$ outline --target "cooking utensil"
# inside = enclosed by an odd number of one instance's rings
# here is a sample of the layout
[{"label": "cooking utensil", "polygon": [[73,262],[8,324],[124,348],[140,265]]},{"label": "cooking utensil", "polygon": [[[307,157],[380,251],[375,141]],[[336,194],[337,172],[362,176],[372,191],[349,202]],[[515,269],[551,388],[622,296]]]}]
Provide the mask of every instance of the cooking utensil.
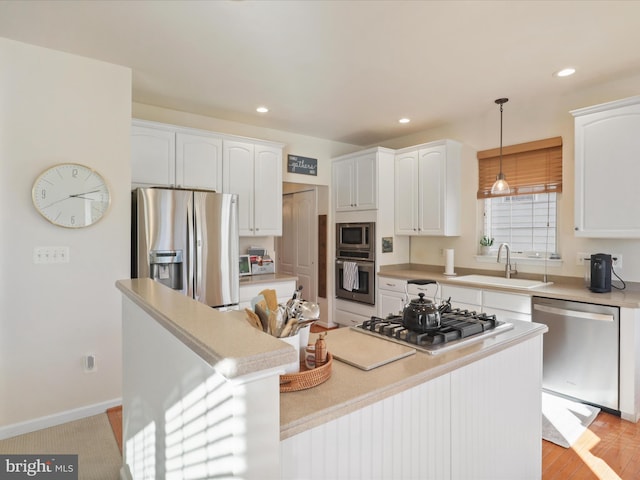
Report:
[{"label": "cooking utensil", "polygon": [[320,315],[320,308],[317,303],[304,301],[300,305],[298,311],[301,318],[306,320],[313,319],[318,319]]},{"label": "cooking utensil", "polygon": [[[420,292],[417,299],[413,299],[404,307],[402,319],[403,326],[412,331],[422,333],[436,329],[440,327],[441,318],[440,311],[436,304],[430,300],[424,298],[425,294]],[[439,286],[437,282],[433,280],[409,280],[406,285],[413,284],[423,285],[432,284],[437,284],[436,293]],[[407,297],[408,295],[408,287],[407,289]]]}]

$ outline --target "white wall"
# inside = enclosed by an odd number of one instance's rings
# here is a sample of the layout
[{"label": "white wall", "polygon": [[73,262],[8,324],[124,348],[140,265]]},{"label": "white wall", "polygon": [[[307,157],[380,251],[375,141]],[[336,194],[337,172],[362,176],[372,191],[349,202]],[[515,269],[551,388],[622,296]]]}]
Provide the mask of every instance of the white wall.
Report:
[{"label": "white wall", "polygon": [[[561,267],[548,269],[548,274],[578,277],[583,277],[583,267],[576,265],[576,252],[592,252],[618,253],[623,255],[623,270],[616,269],[624,280],[640,281],[640,240],[577,239],[574,234],[574,136],[573,117],[570,110],[633,96],[640,94],[640,74],[586,88],[577,89],[570,93],[524,101],[514,97],[504,106],[503,129],[504,146],[557,136],[563,137],[563,192],[558,199],[558,249],[564,260]],[[482,230],[482,222],[480,201],[476,200],[478,171],[475,151],[499,147],[499,109],[490,97],[487,101],[487,110],[484,116],[472,118],[419,134],[384,142],[384,146],[391,148],[400,148],[443,138],[450,138],[464,142],[462,192],[462,235],[456,238],[440,238],[412,237],[411,258],[412,263],[443,265],[444,259],[439,251],[444,248],[455,248],[455,265],[461,267],[503,270],[505,264],[479,263],[475,259]],[[541,266],[517,265],[520,272],[540,273],[544,270]],[[637,207],[632,205],[619,205],[636,215]],[[614,186],[603,186],[602,195],[606,195],[608,189]]]},{"label": "white wall", "polygon": [[[117,279],[129,278],[129,265],[131,73],[129,69],[55,51],[0,38],[0,216],[2,264],[0,277],[0,438],[62,420],[86,415],[88,411],[119,403],[121,395],[121,300],[114,284]],[[112,203],[106,216],[94,226],[77,230],[54,226],[40,216],[32,206],[31,191],[34,180],[46,167],[63,162],[80,162],[99,171],[111,186]],[[50,265],[33,264],[33,251],[35,246],[67,246],[70,250],[70,263]],[[84,374],[82,360],[88,352],[97,355],[97,372]]]}]

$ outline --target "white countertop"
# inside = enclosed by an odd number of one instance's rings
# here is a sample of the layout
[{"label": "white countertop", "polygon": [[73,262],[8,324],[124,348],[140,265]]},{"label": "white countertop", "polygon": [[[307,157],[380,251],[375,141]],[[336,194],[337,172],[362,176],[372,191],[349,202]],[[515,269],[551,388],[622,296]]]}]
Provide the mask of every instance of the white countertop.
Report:
[{"label": "white countertop", "polygon": [[[442,271],[443,267],[437,267],[424,265],[412,264],[413,265],[384,266],[377,275],[404,280],[419,279],[431,279],[443,284],[448,284],[454,286],[462,286],[488,290],[492,290],[536,296],[589,303],[631,308],[640,308],[640,284],[627,281],[627,288],[621,291],[614,289],[608,293],[594,293],[584,286],[584,279],[569,277],[550,277],[552,284],[530,289],[484,285],[476,283],[468,283],[461,279],[446,276]],[[458,269],[458,277],[463,275],[480,273],[487,274],[487,272],[467,269]],[[531,275],[517,275],[512,278],[528,278],[541,279]],[[491,271],[488,275],[499,276],[499,272]]]},{"label": "white countertop", "polygon": [[[448,352],[436,355],[431,355],[418,351],[413,355],[367,371],[352,366],[334,359],[332,366],[332,375],[326,382],[312,388],[295,392],[281,393],[280,401],[281,440],[329,421],[457,369],[547,331],[546,325],[514,320],[508,320],[514,325],[512,329],[484,339],[479,342]],[[357,349],[384,348],[384,344],[392,346],[397,344],[356,332],[349,328],[341,328],[328,331],[326,338],[327,348],[330,353],[332,338],[340,337],[340,343],[351,342]]]}]

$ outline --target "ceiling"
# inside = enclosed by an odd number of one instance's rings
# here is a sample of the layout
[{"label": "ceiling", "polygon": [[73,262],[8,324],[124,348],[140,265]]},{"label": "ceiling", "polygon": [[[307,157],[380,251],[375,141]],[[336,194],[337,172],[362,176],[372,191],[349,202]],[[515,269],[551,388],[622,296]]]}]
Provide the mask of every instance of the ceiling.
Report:
[{"label": "ceiling", "polygon": [[[639,72],[640,1],[366,1],[252,1],[248,0],[146,1],[90,0],[26,1],[1,0],[0,5],[0,36],[131,67],[133,74],[133,100],[138,102],[363,146],[433,128],[497,108],[493,101],[501,96],[529,102],[547,95],[558,95]],[[574,76],[560,79],[551,74],[568,65],[578,69]],[[269,106],[267,115],[255,112],[257,105]],[[412,122],[402,126],[397,121],[408,116]]]}]

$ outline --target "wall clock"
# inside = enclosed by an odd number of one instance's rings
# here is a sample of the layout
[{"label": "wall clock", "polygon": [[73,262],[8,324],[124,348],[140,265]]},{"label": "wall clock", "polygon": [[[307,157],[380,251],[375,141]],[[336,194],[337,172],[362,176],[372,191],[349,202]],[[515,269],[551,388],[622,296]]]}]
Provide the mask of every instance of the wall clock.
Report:
[{"label": "wall clock", "polygon": [[110,194],[108,186],[102,176],[94,170],[86,166],[73,163],[65,163],[50,167],[40,174],[34,183],[32,191],[32,198],[35,207],[41,215],[55,225],[70,228],[81,228],[94,224],[104,216],[110,204]]}]

